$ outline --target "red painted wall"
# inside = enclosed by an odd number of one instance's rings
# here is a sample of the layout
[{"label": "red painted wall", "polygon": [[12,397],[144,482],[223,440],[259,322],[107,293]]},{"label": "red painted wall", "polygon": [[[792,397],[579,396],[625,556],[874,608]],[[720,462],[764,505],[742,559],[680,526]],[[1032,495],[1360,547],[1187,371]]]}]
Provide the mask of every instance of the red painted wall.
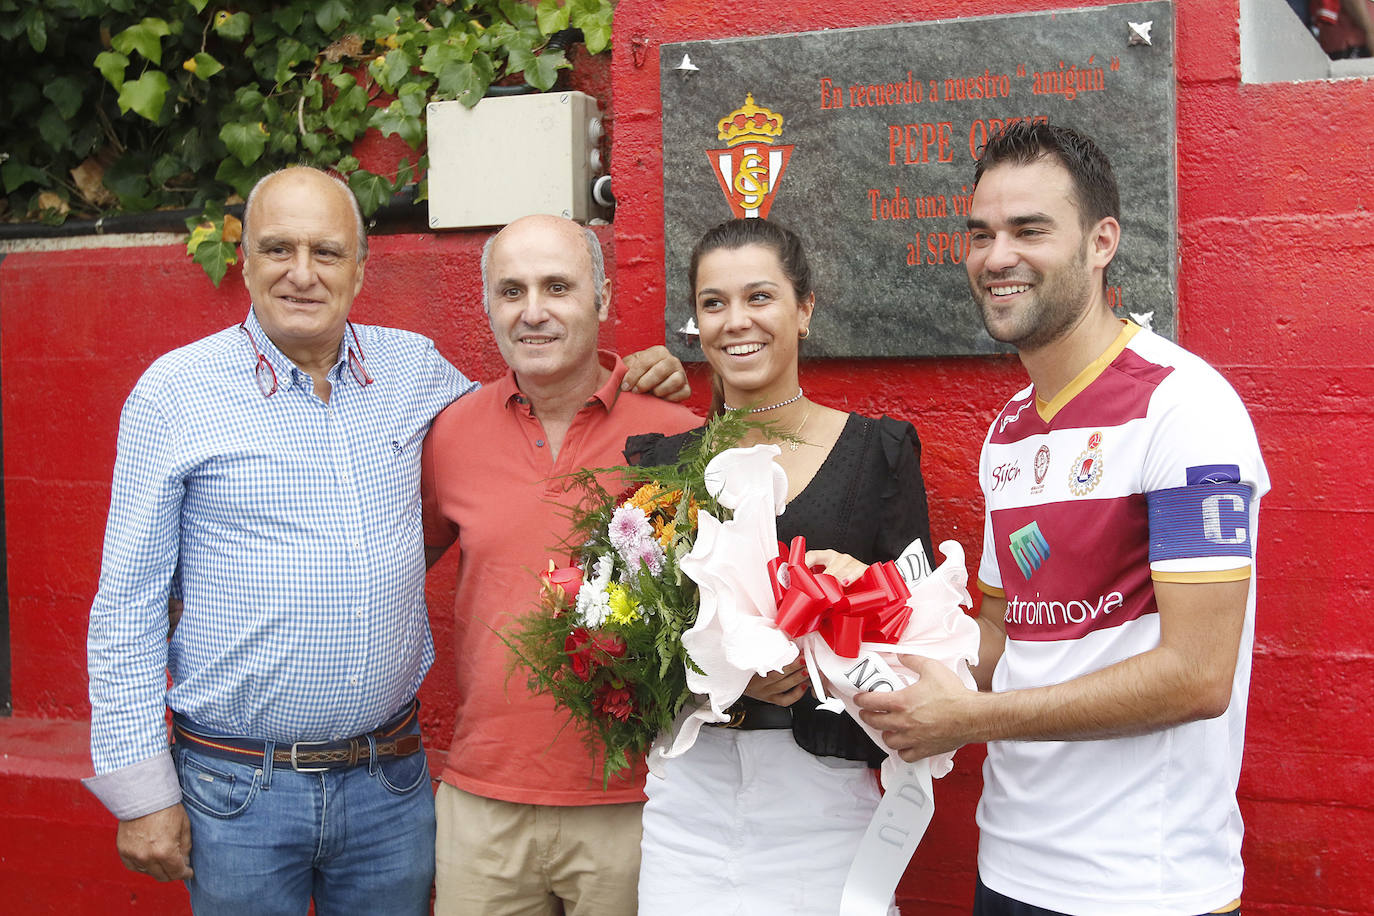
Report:
[{"label": "red painted wall", "polygon": [[[1237,0],[1178,0],[1179,340],[1221,369],[1251,407],[1275,486],[1262,510],[1259,613],[1242,804],[1247,824],[1246,912],[1288,915],[1374,913],[1372,777],[1374,641],[1361,617],[1374,588],[1364,546],[1374,538],[1364,449],[1374,447],[1374,352],[1365,328],[1363,279],[1374,273],[1374,193],[1367,178],[1374,148],[1374,81],[1240,85]],[[177,246],[8,255],[0,264],[0,399],[15,718],[0,726],[0,894],[8,911],[82,913],[126,908],[155,913],[183,911],[184,894],[124,872],[113,854],[114,823],[75,781],[90,766],[84,755],[86,613],[96,587],[119,407],[140,372],[160,353],[240,320],[248,307],[237,268],[216,291]],[[617,287],[605,343],[629,351],[664,338],[657,45],[673,41],[1069,7],[1073,0],[1006,0],[976,4],[948,0],[798,0],[790,4],[716,0],[623,0],[618,6],[614,58],[582,62],[576,84],[600,98],[614,137],[611,160],[620,204],[613,229],[602,230]],[[804,369],[808,393],[831,405],[912,419],[921,431],[936,536],[958,538],[975,562],[982,536],[975,472],[978,444],[994,412],[1025,379],[1014,358],[810,362]],[[484,233],[378,236],[355,318],[420,330],[473,377],[491,379],[502,367],[479,309],[477,260]],[[937,815],[900,892],[906,913],[966,913],[971,896],[981,749],[968,748],[938,789]],[[451,726],[451,565],[440,564],[428,585],[440,658],[424,690],[426,727],[434,746],[445,747]]]},{"label": "red painted wall", "polygon": [[[1371,802],[1374,707],[1364,691],[1374,684],[1374,640],[1361,611],[1374,588],[1364,546],[1374,534],[1365,450],[1373,444],[1374,350],[1356,279],[1374,271],[1373,81],[1353,80],[1241,86],[1237,0],[1177,0],[1180,342],[1219,367],[1251,408],[1275,488],[1262,504],[1257,633],[1241,804],[1247,824],[1245,911],[1277,914],[1374,913],[1374,880],[1366,866],[1374,847]],[[1004,0],[974,4],[952,0],[808,0],[776,5],[701,0],[623,0],[617,10],[614,79],[618,138],[612,162],[616,177],[659,172],[658,46],[662,43],[1081,6],[1061,0]],[[975,474],[979,441],[996,410],[1025,380],[1017,362],[984,358],[822,363],[804,367],[807,392],[830,404],[911,418],[921,432],[936,537],[957,537],[975,562],[982,529]],[[906,913],[968,912],[977,837],[971,818],[980,786],[980,748],[960,753],[955,772],[937,787],[937,814],[898,895]],[[618,180],[616,225],[621,283],[652,301],[662,300],[661,184]],[[624,340],[631,347],[657,339],[661,327],[647,322]]]}]

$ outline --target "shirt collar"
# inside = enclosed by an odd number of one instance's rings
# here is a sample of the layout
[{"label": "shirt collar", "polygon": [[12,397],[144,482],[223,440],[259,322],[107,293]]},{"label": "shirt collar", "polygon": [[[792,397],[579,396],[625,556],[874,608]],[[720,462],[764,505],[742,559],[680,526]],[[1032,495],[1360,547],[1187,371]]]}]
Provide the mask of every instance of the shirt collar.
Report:
[{"label": "shirt collar", "polygon": [[1121,330],[1104,352],[1087,366],[1050,401],[1045,401],[1036,393],[1036,409],[1046,423],[1050,422],[1056,414],[1094,381],[1117,359],[1137,333],[1141,331],[1141,327],[1126,319],[1119,319],[1122,325]]},{"label": "shirt collar", "polygon": [[[272,366],[277,378],[279,389],[289,388],[311,378],[307,372],[298,368],[291,359],[284,354],[268,336],[258,320],[250,303],[249,313],[243,324],[252,336],[253,343]],[[332,386],[343,384],[359,384],[348,367],[348,351],[353,342],[353,334],[346,325],[335,361],[328,374]],[[375,379],[375,371],[373,366],[364,361],[361,366]],[[256,361],[256,355],[252,355],[252,346],[245,342],[250,352],[250,359]],[[307,388],[313,391],[313,379]],[[358,353],[360,359],[367,354]]]},{"label": "shirt collar", "polygon": [[[586,400],[586,407],[600,402],[609,413],[620,394],[620,385],[627,371],[626,365],[616,353],[608,350],[597,350],[598,361],[601,366],[610,370],[610,377]],[[508,406],[512,404],[523,406],[532,411],[532,404],[529,398],[520,391],[514,371],[508,368],[504,377],[493,384],[502,403]]]}]

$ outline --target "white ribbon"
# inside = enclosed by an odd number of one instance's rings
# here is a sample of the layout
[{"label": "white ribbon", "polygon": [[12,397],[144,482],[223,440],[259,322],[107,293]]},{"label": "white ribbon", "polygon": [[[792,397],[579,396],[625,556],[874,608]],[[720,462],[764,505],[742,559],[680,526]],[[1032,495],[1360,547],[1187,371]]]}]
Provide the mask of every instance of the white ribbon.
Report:
[{"label": "white ribbon", "polygon": [[[860,691],[900,690],[918,677],[898,661],[898,655],[913,654],[935,659],[955,671],[969,689],[976,687],[967,666],[977,661],[979,627],[960,608],[969,604],[963,549],[952,539],[939,545],[945,559],[933,573],[909,583],[912,615],[896,644],[863,643],[858,659],[842,658],[815,632],[792,642],[774,625],[776,610],[766,564],[777,555],[776,518],[786,506],[786,476],[773,459],[779,452],[776,446],[759,445],[744,449],[730,449],[713,458],[706,470],[707,487],[722,505],[732,510],[733,518],[725,523],[701,511],[697,541],[679,567],[699,585],[701,600],[697,621],[683,636],[683,645],[701,672],[687,670],[687,686],[703,699],[680,715],[670,733],[659,736],[648,758],[650,771],[661,778],[664,760],[682,755],[693,745],[703,723],[728,721],[727,709],[739,699],[752,677],[778,670],[804,652],[814,689],[824,708],[847,713],[883,748],[882,735],[863,722],[852,699]],[[908,764],[890,749],[880,771],[885,792],[851,865],[842,897],[841,916],[875,916],[887,913],[894,892],[934,813],[932,781],[953,769],[953,752]],[[903,575],[926,568],[924,561],[898,560]],[[903,553],[923,552],[919,539]]]}]

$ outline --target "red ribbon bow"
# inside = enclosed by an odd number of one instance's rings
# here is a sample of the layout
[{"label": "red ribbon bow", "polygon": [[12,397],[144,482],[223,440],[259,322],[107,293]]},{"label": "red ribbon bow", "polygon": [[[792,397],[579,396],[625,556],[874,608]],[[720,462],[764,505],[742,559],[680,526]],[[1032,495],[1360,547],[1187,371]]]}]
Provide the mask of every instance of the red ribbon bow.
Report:
[{"label": "red ribbon bow", "polygon": [[[792,639],[817,631],[836,652],[846,658],[856,658],[862,642],[896,643],[905,629],[912,610],[905,604],[911,592],[892,561],[872,564],[859,579],[843,587],[834,576],[811,569],[805,565],[806,544],[802,536],[793,539],[789,548],[779,543],[779,556],[768,563],[769,576],[778,610],[775,623]],[[788,569],[788,585],[784,588],[779,581],[778,571],[785,563]]]}]

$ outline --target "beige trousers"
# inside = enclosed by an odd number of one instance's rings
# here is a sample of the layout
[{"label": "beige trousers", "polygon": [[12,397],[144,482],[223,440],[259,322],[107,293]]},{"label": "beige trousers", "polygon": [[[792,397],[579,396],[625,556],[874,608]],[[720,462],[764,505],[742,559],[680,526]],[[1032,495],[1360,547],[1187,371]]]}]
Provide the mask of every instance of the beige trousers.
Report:
[{"label": "beige trousers", "polygon": [[436,916],[634,916],[640,854],[642,803],[583,806],[548,806],[511,803],[477,796],[443,783],[436,794]]}]

